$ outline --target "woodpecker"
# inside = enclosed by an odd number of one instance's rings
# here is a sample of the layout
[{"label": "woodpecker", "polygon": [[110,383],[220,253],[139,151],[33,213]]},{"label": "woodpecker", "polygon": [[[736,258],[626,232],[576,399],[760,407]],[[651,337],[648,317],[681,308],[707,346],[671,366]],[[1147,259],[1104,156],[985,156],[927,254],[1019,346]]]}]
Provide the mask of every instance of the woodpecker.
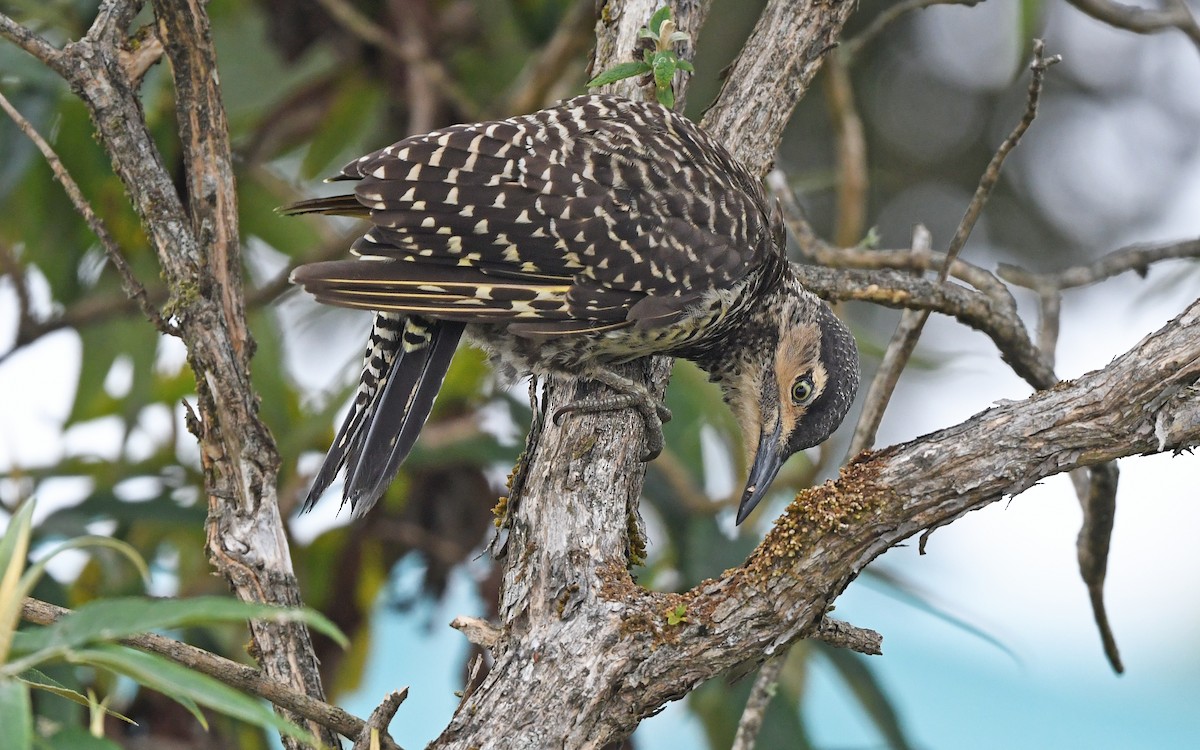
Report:
[{"label": "woodpecker", "polygon": [[344,466],[347,475],[343,501],[362,514],[379,499],[411,449],[431,407],[461,337],[481,346],[501,373],[585,377],[609,386],[615,394],[577,402],[561,412],[636,408],[645,418],[651,457],[662,447],[661,423],[671,415],[644,387],[607,366],[658,353],[692,360],[718,383],[742,430],[751,469],[736,516],[739,525],[765,494],[783,463],[792,453],[825,441],[844,419],[859,385],[858,357],[853,336],[827,305],[800,284],[785,256],[783,225],[768,205],[761,183],[722,146],[687,119],[658,104],[591,94],[528,115],[449,127],[401,141],[349,163],[334,180],[355,181],[353,193],[304,201],[282,209],[287,214],[322,213],[364,217],[372,226],[350,249],[357,258],[302,265],[291,278],[323,303],[375,311],[357,394],[305,501],[312,507]]}]

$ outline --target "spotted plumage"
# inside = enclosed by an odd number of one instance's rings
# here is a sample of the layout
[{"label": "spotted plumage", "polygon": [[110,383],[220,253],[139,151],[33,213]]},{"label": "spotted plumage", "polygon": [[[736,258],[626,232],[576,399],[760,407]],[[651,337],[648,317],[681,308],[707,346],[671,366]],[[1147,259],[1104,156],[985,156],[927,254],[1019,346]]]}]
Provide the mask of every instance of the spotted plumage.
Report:
[{"label": "spotted plumage", "polygon": [[[354,180],[354,194],[304,201],[286,210],[363,216],[372,226],[350,249],[358,258],[299,267],[293,277],[321,302],[377,312],[356,401],[312,487],[308,503],[314,503],[344,464],[348,475],[345,498],[359,511],[373,505],[400,466],[428,413],[458,339],[464,332],[508,372],[591,376],[619,390],[623,397],[580,406],[636,405],[654,433],[665,410],[651,403],[644,389],[607,371],[606,365],[658,353],[693,359],[719,383],[738,417],[755,460],[739,521],[760,498],[784,459],[797,449],[823,441],[841,421],[857,386],[857,357],[852,338],[827,307],[798,284],[784,256],[781,230],[769,211],[759,181],[694,124],[659,105],[603,96],[585,96],[523,117],[455,126],[407,139],[354,161],[335,180]],[[800,376],[810,380],[814,395],[802,404],[788,395]]]}]

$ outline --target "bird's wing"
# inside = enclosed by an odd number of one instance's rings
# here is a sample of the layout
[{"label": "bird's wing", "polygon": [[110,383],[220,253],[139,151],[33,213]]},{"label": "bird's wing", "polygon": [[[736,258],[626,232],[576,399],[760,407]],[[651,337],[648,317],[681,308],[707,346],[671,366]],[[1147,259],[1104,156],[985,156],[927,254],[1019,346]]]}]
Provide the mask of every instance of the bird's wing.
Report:
[{"label": "bird's wing", "polygon": [[400,142],[350,163],[337,179],[356,180],[355,195],[321,199],[291,206],[289,212],[368,213],[373,226],[352,248],[360,260],[315,264],[298,269],[294,278],[324,302],[344,306],[414,313],[448,320],[520,323],[513,329],[531,335],[670,322],[708,291],[732,287],[776,252],[761,186],[716,143],[685,119],[654,104],[589,95],[524,117],[447,128]]}]

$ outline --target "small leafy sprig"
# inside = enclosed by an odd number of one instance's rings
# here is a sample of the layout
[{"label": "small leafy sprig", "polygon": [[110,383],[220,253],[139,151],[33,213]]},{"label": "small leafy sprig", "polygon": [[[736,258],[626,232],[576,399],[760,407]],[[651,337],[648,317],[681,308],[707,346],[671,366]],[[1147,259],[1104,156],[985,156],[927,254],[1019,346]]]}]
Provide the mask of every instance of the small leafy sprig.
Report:
[{"label": "small leafy sprig", "polygon": [[673,109],[675,104],[672,80],[677,70],[693,73],[695,69],[691,63],[680,58],[673,48],[676,43],[690,41],[690,35],[677,29],[669,6],[664,6],[653,14],[647,27],[642,27],[639,32],[640,39],[649,41],[649,45],[643,50],[643,60],[620,63],[601,73],[587,83],[588,88],[595,88],[636,76],[648,76],[647,83],[654,83],[657,101],[667,108]]}]

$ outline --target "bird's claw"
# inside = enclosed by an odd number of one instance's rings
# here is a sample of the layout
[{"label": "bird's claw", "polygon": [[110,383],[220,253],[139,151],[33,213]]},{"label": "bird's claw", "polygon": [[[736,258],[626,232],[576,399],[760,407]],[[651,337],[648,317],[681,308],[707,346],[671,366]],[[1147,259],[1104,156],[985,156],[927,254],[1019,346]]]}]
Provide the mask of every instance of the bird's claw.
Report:
[{"label": "bird's claw", "polygon": [[618,387],[606,380],[601,381],[622,392],[609,396],[578,400],[557,409],[552,416],[552,421],[556,426],[560,425],[563,417],[572,413],[594,413],[631,408],[636,409],[645,423],[647,453],[641,458],[643,462],[651,461],[661,453],[665,444],[662,425],[672,419],[672,412],[660,401],[639,389],[626,390]]}]

